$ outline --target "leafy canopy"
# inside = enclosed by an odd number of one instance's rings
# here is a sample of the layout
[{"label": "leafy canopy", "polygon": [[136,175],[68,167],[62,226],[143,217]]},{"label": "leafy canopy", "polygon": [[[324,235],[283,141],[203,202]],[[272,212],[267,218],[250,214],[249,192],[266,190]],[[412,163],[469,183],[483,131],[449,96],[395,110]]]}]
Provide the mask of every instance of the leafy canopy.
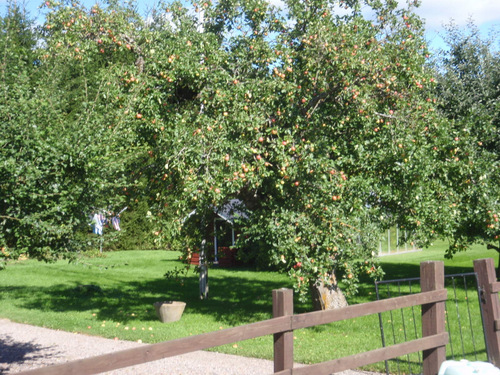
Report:
[{"label": "leafy canopy", "polygon": [[500,53],[494,43],[499,35],[494,33],[488,38],[481,37],[478,29],[472,21],[464,28],[451,24],[446,27],[446,36],[447,48],[438,54],[436,64],[439,80],[436,92],[440,98],[439,111],[452,122],[447,143],[450,158],[460,159],[460,168],[449,174],[450,182],[454,188],[453,212],[455,221],[446,228],[445,233],[451,240],[452,244],[448,252],[450,256],[456,251],[464,249],[470,242],[497,242],[500,234],[499,216],[500,211]]},{"label": "leafy canopy", "polygon": [[[400,9],[396,1],[366,1],[288,0],[280,10],[261,0],[228,0],[188,5],[181,3],[162,4],[145,19],[135,13],[133,6],[116,3],[86,9],[77,2],[68,5],[47,1],[48,14],[39,34],[31,34],[22,17],[7,14],[3,24],[24,28],[16,43],[5,42],[14,34],[4,25],[0,42],[3,52],[0,117],[8,126],[2,127],[1,212],[3,246],[18,253],[24,251],[43,260],[78,249],[73,233],[86,225],[85,214],[92,209],[147,196],[150,216],[157,224],[157,244],[171,244],[175,238],[189,252],[210,234],[210,225],[202,227],[185,219],[193,210],[209,224],[213,210],[232,199],[239,198],[250,217],[239,223],[241,231],[237,247],[290,274],[303,297],[311,286],[342,281],[352,293],[360,276],[380,276],[376,260],[378,237],[383,229],[396,225],[407,230],[421,247],[443,234],[466,241],[473,222],[478,236],[498,237],[498,187],[497,118],[486,124],[461,101],[467,115],[453,109],[452,83],[438,85],[426,61],[428,53],[423,36],[423,21],[414,13],[415,1]],[[482,117],[497,107],[498,99],[486,99]],[[455,56],[443,63],[443,72],[456,72]],[[488,169],[488,156],[495,156],[494,168]],[[460,67],[458,77],[465,77],[466,70]],[[476,82],[463,78],[464,85]]]},{"label": "leafy canopy", "polygon": [[[431,95],[435,82],[425,63],[427,51],[422,35],[422,22],[413,12],[413,7],[398,9],[395,2],[368,2],[374,17],[366,18],[360,10],[362,2],[289,1],[283,9],[277,10],[264,1],[224,2],[201,4],[196,15],[179,6],[169,7],[168,27],[152,27],[152,43],[156,43],[155,54],[145,58],[148,85],[158,99],[141,108],[144,122],[155,124],[156,137],[151,137],[151,186],[158,209],[169,208],[159,219],[167,223],[176,220],[179,231],[185,226],[185,217],[195,208],[200,215],[209,216],[214,208],[238,197],[250,213],[250,218],[242,223],[239,247],[257,249],[257,254],[290,274],[298,290],[305,294],[310,286],[320,280],[330,283],[332,271],[354,290],[360,274],[380,275],[375,259],[380,230],[396,224],[414,233],[414,239],[423,245],[448,223],[453,187],[443,179],[456,161],[445,158],[442,141],[447,135],[447,123],[436,115],[436,99]],[[202,239],[191,236],[194,246]],[[346,6],[347,10],[339,11],[338,5]]]}]

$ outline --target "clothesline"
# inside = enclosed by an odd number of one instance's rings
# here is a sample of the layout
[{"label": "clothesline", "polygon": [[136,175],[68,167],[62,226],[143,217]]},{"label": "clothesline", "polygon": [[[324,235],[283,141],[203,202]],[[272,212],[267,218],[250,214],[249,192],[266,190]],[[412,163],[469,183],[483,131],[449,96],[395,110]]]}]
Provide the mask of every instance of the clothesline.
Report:
[{"label": "clothesline", "polygon": [[110,222],[113,227],[117,231],[121,231],[120,222],[120,214],[124,212],[128,207],[124,207],[123,209],[109,219],[104,214],[100,213],[94,213],[91,223],[93,233],[99,235],[103,236],[103,228]]}]

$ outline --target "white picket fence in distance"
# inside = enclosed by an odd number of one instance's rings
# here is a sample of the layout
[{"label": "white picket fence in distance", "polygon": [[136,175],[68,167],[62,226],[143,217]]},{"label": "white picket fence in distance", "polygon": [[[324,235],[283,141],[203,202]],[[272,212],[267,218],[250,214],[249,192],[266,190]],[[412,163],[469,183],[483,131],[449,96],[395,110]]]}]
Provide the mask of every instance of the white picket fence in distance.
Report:
[{"label": "white picket fence in distance", "polygon": [[421,251],[417,246],[408,236],[409,235],[406,230],[403,230],[397,227],[392,228],[387,230],[385,234],[381,238],[379,242],[379,248],[378,252],[379,256],[382,256],[398,254],[406,252]]}]

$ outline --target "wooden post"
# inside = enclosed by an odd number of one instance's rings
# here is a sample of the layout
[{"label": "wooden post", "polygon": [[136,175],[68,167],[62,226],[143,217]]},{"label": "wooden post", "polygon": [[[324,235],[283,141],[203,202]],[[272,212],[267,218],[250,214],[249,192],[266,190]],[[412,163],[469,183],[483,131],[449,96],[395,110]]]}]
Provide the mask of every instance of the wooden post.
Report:
[{"label": "wooden post", "polygon": [[[422,335],[423,337],[445,332],[445,302],[439,302],[422,305]],[[422,292],[444,289],[444,263],[440,261],[428,261],[420,263],[421,289]],[[423,375],[437,375],[441,365],[446,359],[446,346],[441,346],[436,348],[423,351]]]},{"label": "wooden post", "polygon": [[[277,372],[293,368],[293,331],[292,330],[274,334],[274,372]],[[293,290],[282,288],[283,289],[273,290],[272,294],[273,300],[273,317],[289,316],[293,315]]]},{"label": "wooden post", "polygon": [[500,306],[498,295],[498,293],[492,291],[491,285],[496,282],[496,275],[494,261],[491,257],[486,259],[482,259],[474,260],[474,270],[477,274],[479,286],[481,291],[480,302],[482,306],[484,331],[488,355],[488,360],[496,366],[500,366],[500,332],[496,328],[497,322],[500,318]]}]

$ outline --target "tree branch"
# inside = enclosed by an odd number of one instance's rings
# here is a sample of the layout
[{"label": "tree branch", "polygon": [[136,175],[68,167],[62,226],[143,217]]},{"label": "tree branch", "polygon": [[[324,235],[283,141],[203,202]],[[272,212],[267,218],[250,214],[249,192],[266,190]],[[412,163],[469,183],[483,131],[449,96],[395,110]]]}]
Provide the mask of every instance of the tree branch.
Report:
[{"label": "tree branch", "polygon": [[491,249],[495,250],[500,253],[500,247],[490,244],[488,244],[487,247],[487,249]]},{"label": "tree branch", "polygon": [[7,216],[1,215],[0,214],[0,218],[4,219],[8,219],[12,220],[21,221],[21,219],[14,217]]}]

